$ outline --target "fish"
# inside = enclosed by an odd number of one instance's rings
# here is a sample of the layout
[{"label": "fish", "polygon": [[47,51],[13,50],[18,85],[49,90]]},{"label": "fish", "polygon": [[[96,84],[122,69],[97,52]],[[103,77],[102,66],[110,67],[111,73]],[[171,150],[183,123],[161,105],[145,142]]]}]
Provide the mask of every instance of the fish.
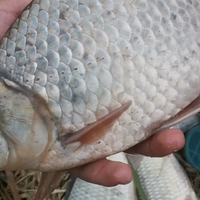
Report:
[{"label": "fish", "polygon": [[126,185],[119,185],[112,187],[106,187],[99,185],[89,183],[78,178],[72,188],[69,195],[65,197],[65,200],[74,200],[78,199],[83,200],[85,199],[90,200],[99,200],[103,199],[110,200],[114,199],[135,200],[175,200],[196,200],[198,199],[185,172],[174,155],[172,154],[160,158],[126,154],[121,152],[117,154],[113,155],[108,158],[109,159],[126,163],[131,165],[132,169],[133,169],[134,181],[133,181]]},{"label": "fish", "polygon": [[0,170],[19,170],[23,169],[36,170],[48,173],[73,168],[125,150],[139,143],[164,128],[170,127],[184,119],[199,112],[200,86],[200,68],[199,59],[200,55],[199,18],[200,9],[198,0],[171,0],[167,1],[161,0],[65,0],[34,0],[14,23],[2,40],[0,46]]},{"label": "fish", "polygon": [[[135,187],[137,188],[139,199],[146,200],[146,199],[151,200],[163,199],[164,200],[175,200],[173,199],[182,200],[195,200],[200,199],[196,195],[190,182],[190,181],[185,172],[173,153],[167,156],[158,158],[159,157],[153,157],[155,158],[139,155],[128,155],[127,157],[129,161],[134,169],[134,171],[137,176],[137,181],[135,181]],[[135,160],[139,161],[135,164]]]}]

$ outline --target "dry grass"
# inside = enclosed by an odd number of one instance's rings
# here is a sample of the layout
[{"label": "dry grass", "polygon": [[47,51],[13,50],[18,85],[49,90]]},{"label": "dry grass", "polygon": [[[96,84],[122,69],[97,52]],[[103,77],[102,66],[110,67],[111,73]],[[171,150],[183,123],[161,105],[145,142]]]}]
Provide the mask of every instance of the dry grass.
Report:
[{"label": "dry grass", "polygon": [[[1,182],[0,183],[0,200],[34,200],[35,195],[38,187],[41,173],[40,172],[28,171],[18,171],[14,172],[10,172],[12,173],[10,175],[4,172],[1,172],[0,177]],[[67,174],[64,178],[60,184],[59,188],[54,191],[46,200],[63,200],[69,181],[69,174]],[[10,186],[9,182],[11,182],[12,188]],[[16,191],[19,195],[19,199],[18,197],[16,193]],[[14,178],[13,182],[12,183],[12,178]]]}]

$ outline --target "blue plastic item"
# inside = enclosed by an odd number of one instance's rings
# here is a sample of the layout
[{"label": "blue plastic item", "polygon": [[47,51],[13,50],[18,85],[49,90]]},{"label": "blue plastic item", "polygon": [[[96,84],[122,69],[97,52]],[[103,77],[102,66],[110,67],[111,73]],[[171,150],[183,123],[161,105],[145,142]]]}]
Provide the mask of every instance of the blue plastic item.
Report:
[{"label": "blue plastic item", "polygon": [[185,146],[183,150],[184,150],[185,158],[193,167],[199,171],[200,171],[200,125],[198,125],[185,132],[184,135],[185,133],[186,142]]},{"label": "blue plastic item", "polygon": [[196,115],[192,117],[191,117],[174,127],[175,128],[181,129],[185,136],[186,141],[183,150],[181,151],[184,155],[185,160],[197,170],[200,171],[200,115]]},{"label": "blue plastic item", "polygon": [[184,155],[185,160],[193,167],[197,170],[200,171],[200,115],[196,115],[192,117],[191,117],[180,124],[177,125],[173,128],[176,128],[181,129],[185,136],[186,142],[186,143],[182,151],[181,151]]}]

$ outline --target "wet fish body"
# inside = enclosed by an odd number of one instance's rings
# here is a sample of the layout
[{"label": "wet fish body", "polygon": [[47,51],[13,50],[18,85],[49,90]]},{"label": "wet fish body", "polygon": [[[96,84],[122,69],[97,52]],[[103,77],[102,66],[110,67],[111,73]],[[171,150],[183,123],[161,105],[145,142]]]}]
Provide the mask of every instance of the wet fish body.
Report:
[{"label": "wet fish body", "polygon": [[92,1],[86,0],[35,0],[22,14],[3,39],[0,46],[0,127],[1,135],[0,158],[4,161],[0,165],[0,170],[32,169],[44,171],[62,170],[86,163],[124,150],[134,145],[148,137],[154,128],[158,127],[160,123],[174,116],[181,110],[193,101],[200,94],[199,33],[199,1],[175,0],[166,1],[114,0],[96,0]]},{"label": "wet fish body", "polygon": [[137,174],[138,178],[134,174],[134,186],[132,181],[130,184],[124,185],[120,185],[113,187],[106,187],[89,183],[86,182],[80,179],[77,179],[71,191],[70,196],[66,200],[86,199],[91,200],[99,200],[103,199],[110,200],[118,199],[131,200],[139,200],[137,199],[146,200],[176,200],[198,200],[187,177],[185,173],[173,154],[162,158],[155,158],[147,157],[139,155],[128,155],[128,162],[125,154],[120,153],[110,157],[112,160],[128,163],[132,166]]},{"label": "wet fish body", "polygon": [[[171,155],[161,158],[155,158],[147,157],[143,156],[140,163],[136,168],[137,173],[143,190],[147,200],[152,200],[162,199],[165,200],[196,200],[198,199],[187,176],[185,172],[178,161],[172,153]],[[135,162],[133,157],[131,162],[134,166]],[[135,157],[139,156],[136,155]]]}]

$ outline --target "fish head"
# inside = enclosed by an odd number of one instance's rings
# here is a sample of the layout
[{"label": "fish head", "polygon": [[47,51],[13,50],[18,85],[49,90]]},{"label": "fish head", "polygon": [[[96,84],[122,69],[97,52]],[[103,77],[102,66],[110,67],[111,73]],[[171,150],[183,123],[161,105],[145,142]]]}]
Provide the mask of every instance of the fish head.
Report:
[{"label": "fish head", "polygon": [[[57,133],[48,113],[45,111],[44,106],[41,105],[39,109],[35,107],[31,100],[32,97],[21,90],[13,88],[7,85],[1,80],[0,85],[0,120],[1,150],[0,157],[3,158],[4,162],[1,162],[0,168],[7,169],[28,169],[26,168],[36,169],[37,166],[48,145],[52,145],[52,144],[56,139],[56,134],[51,133]],[[45,113],[45,117],[41,115]]]},{"label": "fish head", "polygon": [[[64,134],[59,134],[59,127],[53,119],[47,105],[36,95],[31,94],[24,90],[14,83],[8,80],[1,79],[0,86],[0,120],[1,158],[2,162],[1,163],[0,169],[13,170],[26,169],[30,169],[44,171],[54,171],[74,167],[105,156],[110,154],[112,150],[110,146],[110,139],[114,146],[115,139],[104,138],[116,121],[122,114],[126,110],[130,107],[131,103],[130,101],[124,105],[85,127],[79,130],[68,130],[68,132]],[[116,151],[120,150],[120,148],[115,147]],[[104,147],[106,152],[101,152]]]}]

